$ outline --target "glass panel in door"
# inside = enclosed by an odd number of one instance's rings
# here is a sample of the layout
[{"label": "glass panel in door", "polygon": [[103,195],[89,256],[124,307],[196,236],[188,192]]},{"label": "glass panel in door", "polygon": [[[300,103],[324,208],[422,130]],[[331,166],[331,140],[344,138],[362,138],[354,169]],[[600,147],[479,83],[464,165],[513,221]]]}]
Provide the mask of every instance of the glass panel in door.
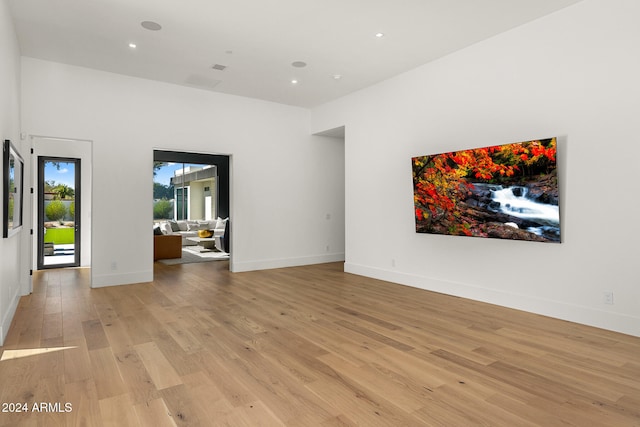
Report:
[{"label": "glass panel in door", "polygon": [[80,266],[80,226],[79,222],[80,194],[80,159],[57,158],[51,157],[39,157],[39,203],[38,268],[55,268]]}]

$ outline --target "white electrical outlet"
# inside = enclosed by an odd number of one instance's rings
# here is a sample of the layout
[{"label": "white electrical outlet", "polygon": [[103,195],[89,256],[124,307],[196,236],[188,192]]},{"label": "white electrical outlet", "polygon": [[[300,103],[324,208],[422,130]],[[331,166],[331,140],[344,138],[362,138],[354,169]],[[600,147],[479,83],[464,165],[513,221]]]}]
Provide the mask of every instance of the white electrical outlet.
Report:
[{"label": "white electrical outlet", "polygon": [[610,304],[610,305],[614,304],[613,296],[613,292],[609,291],[605,291],[604,293],[603,291],[603,300],[604,304]]},{"label": "white electrical outlet", "polygon": [[115,271],[116,269],[117,271],[117,262],[113,261],[112,260],[111,266],[111,270]]}]

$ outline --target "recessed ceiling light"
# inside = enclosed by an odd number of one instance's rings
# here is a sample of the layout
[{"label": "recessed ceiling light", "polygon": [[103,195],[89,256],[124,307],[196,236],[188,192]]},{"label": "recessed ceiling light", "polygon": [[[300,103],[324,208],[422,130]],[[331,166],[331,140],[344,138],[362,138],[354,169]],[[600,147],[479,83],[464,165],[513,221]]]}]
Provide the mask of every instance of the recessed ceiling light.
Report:
[{"label": "recessed ceiling light", "polygon": [[298,68],[302,68],[308,66],[306,65],[308,64],[303,61],[295,61],[290,64],[294,67]]},{"label": "recessed ceiling light", "polygon": [[159,24],[155,22],[151,21],[143,21],[142,23],[141,21],[141,26],[146,29],[152,31],[157,31],[161,30],[162,26]]},{"label": "recessed ceiling light", "polygon": [[379,38],[383,38],[385,34],[381,32],[379,32],[375,34],[375,37]]},{"label": "recessed ceiling light", "polygon": [[138,46],[134,43],[129,43],[129,45],[128,46],[132,49],[134,49]]},{"label": "recessed ceiling light", "polygon": [[342,77],[343,76],[339,74],[335,74],[332,76],[334,80],[340,80]]},{"label": "recessed ceiling light", "polygon": [[295,85],[298,84],[298,80],[296,79],[292,79],[291,82],[291,84]]}]

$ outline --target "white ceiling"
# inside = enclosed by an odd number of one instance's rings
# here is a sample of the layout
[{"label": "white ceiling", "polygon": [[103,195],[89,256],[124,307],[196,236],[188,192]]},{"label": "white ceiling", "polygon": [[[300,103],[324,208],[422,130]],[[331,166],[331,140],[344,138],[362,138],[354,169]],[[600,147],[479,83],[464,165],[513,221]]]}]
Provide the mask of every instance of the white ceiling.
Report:
[{"label": "white ceiling", "polygon": [[[313,107],[401,73],[492,36],[582,0],[7,0],[12,12],[22,55],[209,90],[305,107]],[[160,31],[149,31],[141,26],[141,21],[155,21],[163,27]],[[290,64],[295,61],[306,61],[307,67],[297,69]],[[214,63],[228,66],[224,71],[212,70]],[[138,44],[136,49],[129,48],[129,43]],[[374,35],[379,32],[385,33],[381,39]]]}]

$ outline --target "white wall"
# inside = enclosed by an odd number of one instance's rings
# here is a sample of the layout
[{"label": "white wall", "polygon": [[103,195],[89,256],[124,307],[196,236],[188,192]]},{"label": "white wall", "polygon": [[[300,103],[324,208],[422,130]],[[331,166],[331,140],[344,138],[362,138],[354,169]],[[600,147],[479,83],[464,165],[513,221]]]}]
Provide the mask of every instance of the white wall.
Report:
[{"label": "white wall", "polygon": [[[327,174],[344,177],[343,145],[329,138],[309,136],[309,110],[194,89],[28,58],[22,58],[22,131],[28,134],[93,141],[92,282],[93,287],[148,281],[152,278],[152,183],[153,148],[227,154],[232,156],[231,187],[232,254],[231,269],[235,271],[277,267],[344,259],[344,243],[340,224],[343,218],[325,219],[327,214],[344,210],[343,181],[325,179]],[[327,239],[335,242],[327,252]]]},{"label": "white wall", "polygon": [[[638,54],[640,3],[635,0],[588,0],[331,103],[318,107],[312,113],[312,132],[346,125],[346,271],[516,308],[640,336],[640,281],[638,273],[638,229],[636,216],[640,203],[637,193],[637,160],[640,156],[640,58]],[[410,160],[413,156],[549,137],[561,136],[558,156],[561,198],[562,244],[551,244],[420,234],[415,233]],[[603,304],[603,291],[614,292],[614,305]]]},{"label": "white wall", "polygon": [[204,187],[204,182],[191,182],[189,186],[189,212],[188,210],[189,219],[204,219],[205,210]]},{"label": "white wall", "polygon": [[[0,59],[0,104],[0,143],[9,138],[24,157],[20,135],[20,54],[11,18],[5,1],[0,1]],[[20,273],[24,271],[19,267],[23,259],[22,247],[21,242],[24,237],[26,227],[23,227],[22,231],[8,238],[0,240],[0,346],[4,341],[17,306],[21,285],[21,281],[26,280],[26,275]],[[3,190],[0,184],[0,201],[3,196]]]}]

